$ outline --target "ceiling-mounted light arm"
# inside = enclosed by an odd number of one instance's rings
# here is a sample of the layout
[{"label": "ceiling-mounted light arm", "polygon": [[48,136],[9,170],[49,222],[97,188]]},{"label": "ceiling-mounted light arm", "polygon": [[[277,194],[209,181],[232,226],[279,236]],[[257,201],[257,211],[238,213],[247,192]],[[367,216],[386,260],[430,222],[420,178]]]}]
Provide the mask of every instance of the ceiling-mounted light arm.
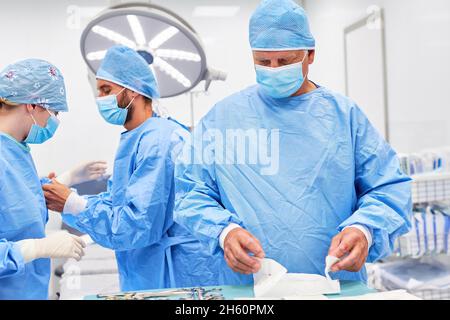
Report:
[{"label": "ceiling-mounted light arm", "polygon": [[226,81],[227,77],[227,73],[212,68],[208,68],[206,73],[205,76],[205,91],[208,91],[212,81]]}]

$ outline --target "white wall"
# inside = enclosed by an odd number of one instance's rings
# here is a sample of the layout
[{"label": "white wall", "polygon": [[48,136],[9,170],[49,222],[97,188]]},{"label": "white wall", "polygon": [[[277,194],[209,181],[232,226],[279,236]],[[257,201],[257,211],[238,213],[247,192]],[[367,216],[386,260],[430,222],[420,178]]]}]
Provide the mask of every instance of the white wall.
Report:
[{"label": "white wall", "polygon": [[[106,0],[40,0],[38,5],[34,0],[0,1],[0,33],[2,41],[0,52],[0,69],[14,61],[31,57],[49,60],[60,68],[65,76],[70,112],[62,116],[62,124],[55,137],[50,141],[40,146],[32,146],[32,151],[39,173],[43,175],[52,170],[60,173],[82,161],[97,159],[104,159],[112,163],[119,139],[119,134],[123,129],[106,124],[98,114],[91,88],[87,81],[87,70],[80,54],[79,43],[83,28],[98,11],[108,6],[110,2]],[[171,9],[190,22],[204,40],[209,65],[228,73],[227,82],[212,83],[208,96],[202,95],[195,99],[197,121],[220,99],[255,82],[250,50],[248,43],[248,20],[251,13],[260,1],[256,0],[239,1],[235,0],[191,0],[187,1],[173,0],[161,0],[152,2]],[[236,5],[242,7],[237,16],[230,18],[195,18],[191,15],[196,5]],[[185,95],[160,101],[173,116],[185,124],[189,124],[190,96]],[[71,29],[66,26],[68,22],[74,22],[73,17],[67,11],[75,5],[81,8],[81,13],[86,16],[81,20],[81,29]]]},{"label": "white wall", "polygon": [[343,28],[366,15],[366,9],[372,4],[378,5],[385,9],[386,23],[387,52],[391,140],[394,147],[401,152],[409,152],[450,144],[450,56],[450,1],[444,0],[304,0],[304,4],[311,21],[313,33],[317,40],[316,62],[311,73],[312,78],[322,84],[340,92],[345,92],[343,44]]}]

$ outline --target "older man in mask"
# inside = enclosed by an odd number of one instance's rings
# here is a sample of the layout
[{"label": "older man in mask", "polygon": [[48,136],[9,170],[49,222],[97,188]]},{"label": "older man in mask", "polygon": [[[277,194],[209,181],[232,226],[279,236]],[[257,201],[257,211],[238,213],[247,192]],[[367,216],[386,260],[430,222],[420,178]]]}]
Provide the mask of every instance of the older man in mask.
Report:
[{"label": "older man in mask", "polygon": [[[262,2],[250,20],[250,39],[258,84],[234,94],[220,102],[201,120],[176,169],[177,194],[175,220],[207,244],[212,253],[222,252],[229,267],[239,275],[241,284],[253,281],[249,275],[259,271],[263,257],[275,259],[286,267],[289,272],[323,274],[327,254],[341,259],[332,268],[336,279],[364,281],[367,277],[364,265],[366,261],[373,262],[390,254],[396,237],[408,231],[410,226],[408,217],[411,209],[410,180],[400,169],[396,153],[380,135],[357,105],[349,99],[309,80],[308,73],[315,56],[315,40],[311,34],[306,14],[302,8],[290,0],[267,0]],[[271,150],[272,164],[261,157]]]}]

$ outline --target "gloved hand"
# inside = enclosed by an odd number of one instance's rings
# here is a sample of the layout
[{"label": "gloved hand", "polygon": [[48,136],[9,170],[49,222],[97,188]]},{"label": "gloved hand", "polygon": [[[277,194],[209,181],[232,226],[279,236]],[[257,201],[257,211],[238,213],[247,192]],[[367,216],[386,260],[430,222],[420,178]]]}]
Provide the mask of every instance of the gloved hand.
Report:
[{"label": "gloved hand", "polygon": [[84,254],[83,250],[86,246],[82,238],[71,234],[65,231],[61,231],[50,235],[45,238],[39,239],[27,239],[18,242],[25,264],[36,259],[45,258],[72,258],[79,261]]},{"label": "gloved hand", "polygon": [[75,185],[90,181],[96,180],[102,177],[106,173],[107,167],[107,162],[103,161],[92,161],[81,164],[75,168],[60,175],[56,177],[59,182],[67,186],[71,187]]}]

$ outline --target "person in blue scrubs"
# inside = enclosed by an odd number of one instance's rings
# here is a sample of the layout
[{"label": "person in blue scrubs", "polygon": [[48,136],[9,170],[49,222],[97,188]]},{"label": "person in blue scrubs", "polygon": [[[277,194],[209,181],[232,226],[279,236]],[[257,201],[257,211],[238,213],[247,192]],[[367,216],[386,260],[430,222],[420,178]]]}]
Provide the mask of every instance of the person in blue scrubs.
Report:
[{"label": "person in blue scrubs", "polygon": [[105,247],[115,250],[119,272],[121,289],[125,291],[218,284],[222,260],[208,254],[201,244],[182,227],[173,222],[173,211],[175,194],[174,179],[174,159],[181,148],[187,130],[172,119],[159,117],[153,110],[153,101],[159,97],[158,88],[153,74],[148,64],[135,50],[122,46],[116,46],[109,49],[97,73],[97,83],[99,95],[97,103],[100,114],[108,123],[125,127],[126,131],[122,133],[114,165],[113,176],[109,181],[107,191],[94,196],[80,197],[55,179],[52,184],[44,186],[45,196],[50,209],[63,213],[63,221],[80,231],[89,234],[95,242]]},{"label": "person in blue scrubs", "polygon": [[291,0],[264,0],[251,17],[249,32],[255,67],[257,84],[232,95],[217,103],[200,122],[194,131],[190,142],[185,144],[183,152],[176,167],[176,204],[174,220],[186,228],[208,246],[211,254],[221,253],[227,264],[239,277],[228,280],[228,284],[253,282],[251,275],[261,269],[261,258],[267,257],[278,261],[292,273],[324,274],[326,256],[331,255],[341,259],[331,268],[336,279],[366,281],[365,261],[372,262],[391,254],[395,239],[409,230],[411,205],[410,178],[402,172],[395,152],[352,100],[315,83],[308,79],[309,66],[314,62],[315,44],[305,11]]},{"label": "person in blue scrubs", "polygon": [[46,237],[45,226],[48,219],[48,213],[41,185],[30,151],[29,144],[40,144],[51,138],[57,129],[59,122],[56,117],[57,113],[68,111],[63,77],[58,69],[46,61],[34,59],[27,59],[8,66],[0,72],[0,299],[47,299],[50,274],[50,258],[74,258],[79,260],[83,254],[84,243],[80,238],[66,233],[56,233]]}]

